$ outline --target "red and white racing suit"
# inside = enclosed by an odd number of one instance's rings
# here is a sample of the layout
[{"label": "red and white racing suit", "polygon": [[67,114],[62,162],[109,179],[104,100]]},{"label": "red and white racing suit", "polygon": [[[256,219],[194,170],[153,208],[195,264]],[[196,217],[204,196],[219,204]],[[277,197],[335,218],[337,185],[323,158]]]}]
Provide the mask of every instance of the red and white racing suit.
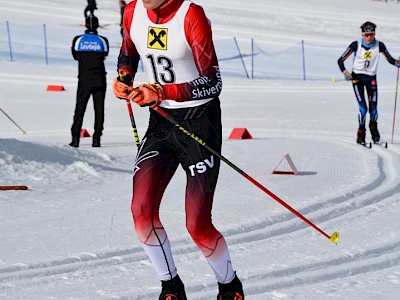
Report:
[{"label": "red and white racing suit", "polygon": [[[184,0],[167,0],[155,10],[146,10],[141,2],[135,0],[126,5],[123,23],[124,36],[118,61],[118,69],[128,70],[134,78],[141,59],[150,84],[158,82],[163,86],[166,100],[162,101],[160,107],[179,122],[186,129],[202,139],[216,151],[221,152],[222,137],[221,114],[219,97],[222,87],[222,83],[217,58],[213,44],[211,26],[202,8],[194,3]],[[235,276],[225,239],[212,223],[212,205],[219,172],[220,160],[195,141],[150,109],[150,121],[136,158],[133,182],[132,213],[136,231],[143,246],[155,268],[160,280],[169,280],[176,276],[177,270],[171,253],[170,242],[159,217],[159,210],[163,193],[179,165],[185,170],[187,179],[185,203],[186,217],[186,226],[193,240],[205,256],[220,283],[230,283]]]}]

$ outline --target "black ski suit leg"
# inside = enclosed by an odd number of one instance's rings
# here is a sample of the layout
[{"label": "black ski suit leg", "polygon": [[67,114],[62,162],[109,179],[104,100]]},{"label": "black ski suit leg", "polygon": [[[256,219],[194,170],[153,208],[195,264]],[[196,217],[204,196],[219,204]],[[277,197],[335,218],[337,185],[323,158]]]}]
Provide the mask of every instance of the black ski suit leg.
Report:
[{"label": "black ski suit leg", "polygon": [[354,82],[353,83],[353,88],[357,101],[359,108],[359,128],[365,130],[366,115],[368,110],[367,103],[366,103],[364,90],[365,86],[363,82],[362,82],[358,80]]},{"label": "black ski suit leg", "polygon": [[71,128],[71,133],[73,138],[79,138],[81,129],[82,129],[83,120],[87,105],[91,94],[91,90],[84,85],[80,80],[78,83],[76,103],[74,115],[73,120],[73,124]]},{"label": "black ski suit leg", "polygon": [[94,114],[95,118],[94,123],[94,131],[93,138],[97,138],[98,139],[102,136],[102,132],[104,128],[104,106],[106,90],[106,83],[105,83],[101,86],[97,87],[93,89],[93,94]]},{"label": "black ski suit leg", "polygon": [[366,86],[367,93],[369,101],[369,105],[370,121],[373,122],[377,122],[378,116],[378,107],[377,109],[378,101],[378,89],[375,78],[374,80],[369,81]]}]

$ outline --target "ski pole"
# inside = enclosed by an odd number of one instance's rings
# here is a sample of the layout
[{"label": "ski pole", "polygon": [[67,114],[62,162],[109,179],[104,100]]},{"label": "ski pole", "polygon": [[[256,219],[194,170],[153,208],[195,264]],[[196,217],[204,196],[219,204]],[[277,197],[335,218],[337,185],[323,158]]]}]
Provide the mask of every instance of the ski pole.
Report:
[{"label": "ski pole", "polygon": [[126,100],[127,107],[131,122],[133,134],[134,135],[135,143],[139,151],[140,145],[140,141],[136,125],[134,117],[132,108],[131,103],[129,100]]},{"label": "ski pole", "polygon": [[395,95],[394,111],[393,115],[392,130],[391,142],[393,145],[394,139],[394,133],[395,125],[396,113],[397,99],[398,91],[399,81],[400,67],[398,67],[397,70],[396,90]]},{"label": "ski pole", "polygon": [[5,111],[0,108],[0,109],[9,120],[13,123],[21,130],[23,134],[27,134],[26,133],[13,119],[8,115],[7,115]]},{"label": "ski pole", "polygon": [[174,118],[169,115],[164,111],[158,107],[153,107],[154,112],[155,111],[175,126],[181,131],[185,134],[190,137],[204,147],[210,152],[226,163],[228,165],[268,195],[295,215],[301,219],[307,224],[312,227],[327,238],[333,243],[337,244],[339,237],[339,232],[335,232],[330,236],[313,223],[284,201],[274,194],[268,189],[261,184],[230,161],[222,155],[206,144],[203,139],[190,132],[179,124]]},{"label": "ski pole", "polygon": [[[140,145],[140,141],[136,125],[130,100],[126,100],[127,107],[131,122],[133,134],[137,148],[139,151]],[[133,84],[133,80],[132,76],[125,72],[122,72],[118,74],[118,81],[119,81],[129,86]],[[131,88],[126,91],[128,95],[131,92]]]},{"label": "ski pole", "polygon": [[332,81],[333,83],[345,81],[347,80],[343,79],[332,78],[331,82]]}]

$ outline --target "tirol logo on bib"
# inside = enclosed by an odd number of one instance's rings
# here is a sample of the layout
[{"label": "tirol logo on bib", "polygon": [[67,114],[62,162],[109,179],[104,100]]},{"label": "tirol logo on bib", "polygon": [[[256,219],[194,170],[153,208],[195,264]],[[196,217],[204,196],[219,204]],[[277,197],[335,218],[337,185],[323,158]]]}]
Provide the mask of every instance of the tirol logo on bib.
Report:
[{"label": "tirol logo on bib", "polygon": [[151,49],[163,50],[167,50],[168,29],[166,28],[158,28],[149,26],[148,28],[148,32],[147,47]]}]

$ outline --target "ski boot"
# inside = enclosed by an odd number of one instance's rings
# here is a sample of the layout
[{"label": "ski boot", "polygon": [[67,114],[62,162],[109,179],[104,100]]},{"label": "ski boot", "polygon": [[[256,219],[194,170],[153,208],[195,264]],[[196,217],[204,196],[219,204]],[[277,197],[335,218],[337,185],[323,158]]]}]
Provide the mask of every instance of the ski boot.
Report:
[{"label": "ski boot", "polygon": [[366,133],[365,129],[361,129],[359,128],[357,132],[357,138],[356,142],[359,144],[365,145],[365,141]]},{"label": "ski boot", "polygon": [[93,147],[101,147],[100,138],[98,137],[93,137],[92,146]]},{"label": "ski boot", "polygon": [[245,299],[241,281],[239,279],[235,274],[235,278],[230,283],[224,284],[218,283],[219,288],[219,292],[217,298],[217,300],[243,300]]},{"label": "ski boot", "polygon": [[371,134],[372,139],[375,144],[379,143],[380,139],[380,135],[377,126],[377,122],[375,121],[371,121],[369,124],[369,126]]},{"label": "ski boot", "polygon": [[79,137],[74,137],[76,136],[72,137],[72,140],[70,144],[69,142],[69,146],[77,148],[79,147],[80,139]]},{"label": "ski boot", "polygon": [[180,275],[178,275],[171,280],[167,281],[162,281],[162,289],[161,293],[159,297],[159,300],[187,300],[186,294],[185,292],[184,285],[179,276]]}]

